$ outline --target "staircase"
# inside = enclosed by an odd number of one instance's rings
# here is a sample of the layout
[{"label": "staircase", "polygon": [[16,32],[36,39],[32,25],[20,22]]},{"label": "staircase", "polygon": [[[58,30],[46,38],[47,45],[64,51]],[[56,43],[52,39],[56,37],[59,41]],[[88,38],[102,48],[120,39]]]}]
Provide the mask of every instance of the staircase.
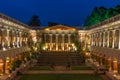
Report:
[{"label": "staircase", "polygon": [[52,66],[50,65],[59,66],[65,66],[69,65],[72,66],[78,66],[84,64],[84,60],[81,60],[81,56],[80,58],[81,55],[77,53],[64,53],[60,52],[62,53],[58,52],[59,53],[55,52],[57,53],[41,53],[41,54],[37,62],[38,65],[41,66]]}]

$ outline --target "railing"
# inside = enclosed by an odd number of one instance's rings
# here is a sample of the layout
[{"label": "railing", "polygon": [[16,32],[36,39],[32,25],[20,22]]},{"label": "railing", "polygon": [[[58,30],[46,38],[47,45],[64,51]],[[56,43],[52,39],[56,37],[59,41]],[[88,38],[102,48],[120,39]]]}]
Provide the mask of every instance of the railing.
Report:
[{"label": "railing", "polygon": [[115,49],[103,47],[94,47],[96,46],[93,47],[92,45],[91,50],[91,51],[95,52],[99,54],[103,54],[104,55],[105,53],[106,57],[109,56],[107,57],[111,56],[112,58],[117,57],[119,57],[120,56],[119,52],[120,54],[120,50],[119,49]]},{"label": "railing", "polygon": [[0,50],[0,58],[1,58],[9,56],[13,56],[17,54],[19,54],[26,51],[29,51],[29,48],[27,47],[22,47],[18,48],[13,48],[5,50]]},{"label": "railing", "polygon": [[90,27],[90,29],[94,28],[105,25],[111,23],[115,22],[119,20],[120,20],[120,14],[118,15],[117,15],[108,19],[105,20],[101,22]]}]

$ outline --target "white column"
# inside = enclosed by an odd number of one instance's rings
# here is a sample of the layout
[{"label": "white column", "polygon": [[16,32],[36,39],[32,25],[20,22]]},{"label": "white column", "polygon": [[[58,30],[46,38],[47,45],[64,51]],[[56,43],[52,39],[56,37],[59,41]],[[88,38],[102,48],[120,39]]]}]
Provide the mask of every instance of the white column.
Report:
[{"label": "white column", "polygon": [[7,28],[7,37],[6,35],[7,46],[9,49],[10,45],[9,36],[9,30]]},{"label": "white column", "polygon": [[112,48],[114,48],[115,40],[115,30],[111,31],[113,32],[112,39],[113,37]]},{"label": "white column", "polygon": [[94,46],[97,46],[96,37],[96,33],[94,33],[94,37],[95,41],[94,42]]},{"label": "white column", "polygon": [[18,30],[17,35],[17,44],[16,42],[18,48],[19,47],[21,46],[19,44],[20,40],[20,35]]},{"label": "white column", "polygon": [[52,34],[50,34],[50,52],[52,49]]},{"label": "white column", "polygon": [[109,49],[109,37],[110,31],[108,31],[107,34],[107,40],[108,38],[107,42],[107,46]]},{"label": "white column", "polygon": [[[27,31],[25,34],[25,41],[24,39],[25,43],[25,47],[27,44],[26,38],[27,36]],[[38,38],[37,36],[36,39]],[[37,40],[37,42],[38,42],[38,41]]]},{"label": "white column", "polygon": [[93,46],[93,35],[91,33],[91,40],[90,38],[91,42],[91,46]]},{"label": "white column", "polygon": [[97,33],[95,33],[95,46],[97,46]]},{"label": "white column", "polygon": [[102,40],[100,39],[102,39],[101,36],[102,33],[100,31],[99,38],[99,47],[101,47]]},{"label": "white column", "polygon": [[68,41],[69,45],[71,41],[70,38],[71,34],[68,34]]},{"label": "white column", "polygon": [[56,34],[56,50],[58,50],[58,34]]},{"label": "white column", "polygon": [[20,46],[22,46],[22,32],[20,30],[19,36],[20,40],[19,38],[20,42],[19,40]]},{"label": "white column", "polygon": [[93,34],[93,46],[95,46],[95,34]]},{"label": "white column", "polygon": [[50,34],[50,40],[51,38],[50,43],[52,43],[52,34]]},{"label": "white column", "polygon": [[15,38],[16,34],[15,36],[15,32],[16,31],[12,30],[13,39],[12,44],[15,49]]},{"label": "white column", "polygon": [[103,47],[105,47],[105,32],[103,32]]},{"label": "white column", "polygon": [[120,48],[120,28],[119,30],[119,50]]},{"label": "white column", "polygon": [[97,47],[99,47],[99,37],[98,33],[96,33],[97,35]]},{"label": "white column", "polygon": [[64,52],[64,35],[66,34],[62,34],[62,49]]},{"label": "white column", "polygon": [[3,29],[1,29],[2,33],[1,40],[2,38],[2,49],[5,50],[5,39],[4,41],[5,37],[5,30]]}]

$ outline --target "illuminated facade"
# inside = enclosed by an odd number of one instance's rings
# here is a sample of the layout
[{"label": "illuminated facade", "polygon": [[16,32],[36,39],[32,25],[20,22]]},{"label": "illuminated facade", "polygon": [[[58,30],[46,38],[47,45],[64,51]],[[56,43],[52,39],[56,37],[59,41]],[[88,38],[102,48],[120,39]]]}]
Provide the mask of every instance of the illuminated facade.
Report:
[{"label": "illuminated facade", "polygon": [[11,67],[10,66],[14,61],[19,60],[25,60],[25,57],[24,59],[23,54],[30,51],[29,47],[28,46],[28,39],[30,35],[29,34],[30,28],[29,30],[28,26],[18,21],[7,16],[3,14],[0,14],[0,74],[9,74],[9,71]]},{"label": "illuminated facade", "polygon": [[[81,30],[77,28],[70,27],[62,25],[58,25],[50,27],[42,28],[31,28],[28,26],[22,23],[3,14],[0,14],[0,73],[2,74],[4,73],[9,74],[8,70],[10,69],[10,64],[16,60],[21,60],[26,61],[26,55],[28,52],[30,57],[31,56],[30,52],[31,50],[30,46],[31,47],[37,52],[38,50],[43,51],[71,51],[73,52],[78,50],[80,48],[76,46],[78,45],[82,45],[82,50],[86,51],[90,51],[92,57],[94,61],[96,61],[100,64],[97,66],[103,65],[109,69],[109,71],[116,72],[114,73],[120,72],[120,15],[115,16],[100,23],[91,27],[91,29],[87,30]],[[37,44],[36,45],[32,47],[33,44]],[[79,42],[81,44],[76,44]]]},{"label": "illuminated facade", "polygon": [[42,38],[42,42],[40,43],[44,43],[44,46],[42,46],[43,50],[46,51],[76,51],[77,49],[74,43],[76,38],[77,37],[75,37],[77,33],[76,34],[77,30],[74,28],[73,28],[66,26],[61,25],[57,25],[57,26],[48,27],[42,30],[41,29]]}]

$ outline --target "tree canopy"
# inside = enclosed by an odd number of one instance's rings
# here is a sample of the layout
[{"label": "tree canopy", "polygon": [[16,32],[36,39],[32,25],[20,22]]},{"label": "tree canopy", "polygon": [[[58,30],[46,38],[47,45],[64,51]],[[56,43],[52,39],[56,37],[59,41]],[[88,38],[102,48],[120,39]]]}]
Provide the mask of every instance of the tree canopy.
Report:
[{"label": "tree canopy", "polygon": [[59,25],[59,23],[55,22],[48,22],[48,26],[52,26]]},{"label": "tree canopy", "polygon": [[90,15],[88,16],[87,17],[84,24],[85,28],[87,29],[91,26],[99,23],[104,20],[114,16],[120,14],[120,5],[118,5],[113,8],[106,8],[102,6],[100,7],[95,7]]},{"label": "tree canopy", "polygon": [[28,25],[34,27],[42,26],[41,25],[41,23],[39,19],[39,16],[35,15],[33,15]]}]

